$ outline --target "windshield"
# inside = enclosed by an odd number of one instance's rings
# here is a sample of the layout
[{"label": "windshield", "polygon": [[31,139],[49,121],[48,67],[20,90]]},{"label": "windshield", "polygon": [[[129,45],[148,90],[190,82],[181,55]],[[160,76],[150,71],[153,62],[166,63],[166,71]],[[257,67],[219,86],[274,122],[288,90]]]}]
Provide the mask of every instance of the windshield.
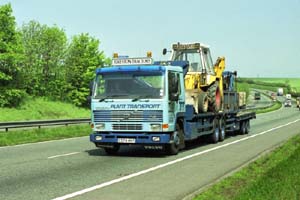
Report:
[{"label": "windshield", "polygon": [[179,61],[189,61],[190,65],[189,70],[189,72],[201,72],[203,68],[200,54],[199,50],[195,50],[197,49],[193,50],[185,50],[175,51],[175,54],[174,52],[172,60]]},{"label": "windshield", "polygon": [[153,72],[150,74],[132,73],[122,74],[118,73],[118,74],[102,74],[97,75],[95,84],[93,97],[97,99],[108,98],[120,98],[118,99],[135,98],[140,99],[145,98],[149,99],[150,98],[162,98],[164,94],[164,78],[163,73],[159,72]]}]

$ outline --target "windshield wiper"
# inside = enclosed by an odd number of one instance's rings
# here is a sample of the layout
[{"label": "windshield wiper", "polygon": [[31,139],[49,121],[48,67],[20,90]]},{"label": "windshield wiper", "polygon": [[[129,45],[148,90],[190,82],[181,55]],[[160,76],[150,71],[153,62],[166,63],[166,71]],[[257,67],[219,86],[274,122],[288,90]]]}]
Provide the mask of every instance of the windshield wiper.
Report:
[{"label": "windshield wiper", "polygon": [[148,98],[153,96],[149,94],[147,95],[141,95],[133,98],[132,101],[133,102],[137,101],[143,98]]},{"label": "windshield wiper", "polygon": [[110,98],[122,96],[126,96],[126,94],[116,94],[112,95],[107,95],[103,97],[100,99],[99,98],[99,102],[102,102],[107,99]]}]

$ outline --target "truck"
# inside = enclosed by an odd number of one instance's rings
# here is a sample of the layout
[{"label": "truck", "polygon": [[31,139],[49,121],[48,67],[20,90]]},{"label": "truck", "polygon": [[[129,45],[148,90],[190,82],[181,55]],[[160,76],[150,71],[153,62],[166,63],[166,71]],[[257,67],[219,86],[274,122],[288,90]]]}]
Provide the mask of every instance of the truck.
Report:
[{"label": "truck", "polygon": [[147,53],[147,57],[137,58],[118,58],[116,55],[112,62],[112,66],[97,69],[94,83],[91,89],[91,122],[92,132],[90,135],[90,141],[98,147],[103,148],[107,154],[116,154],[122,145],[141,145],[146,149],[154,149],[163,151],[171,156],[177,154],[180,150],[185,148],[186,142],[202,137],[206,136],[210,142],[215,143],[225,140],[225,135],[230,132],[238,132],[242,134],[247,134],[250,130],[250,120],[256,117],[255,112],[248,112],[239,108],[238,104],[239,100],[239,96],[234,87],[232,87],[236,73],[230,72],[223,72],[222,76],[230,76],[223,84],[224,88],[222,96],[223,106],[219,111],[211,112],[197,112],[191,102],[186,99],[185,78],[190,66],[188,61],[175,60],[171,61],[155,61]]},{"label": "truck", "polygon": [[277,96],[283,96],[284,93],[283,88],[278,88],[277,91]]}]

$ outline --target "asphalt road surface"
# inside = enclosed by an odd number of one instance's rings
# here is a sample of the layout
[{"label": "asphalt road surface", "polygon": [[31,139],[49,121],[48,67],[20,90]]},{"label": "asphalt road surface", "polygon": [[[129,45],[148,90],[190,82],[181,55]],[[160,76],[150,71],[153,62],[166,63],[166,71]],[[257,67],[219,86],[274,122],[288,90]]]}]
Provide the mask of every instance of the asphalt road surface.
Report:
[{"label": "asphalt road surface", "polygon": [[175,156],[166,156],[157,151],[145,151],[141,147],[123,148],[117,156],[107,156],[104,151],[95,147],[89,141],[88,137],[84,137],[62,140],[0,148],[0,199],[32,199],[66,199],[71,197],[75,199],[103,199],[107,200],[116,199],[140,200],[155,199],[181,199],[202,188],[254,158],[300,132],[300,111],[294,107],[284,108],[274,112],[257,115],[257,119],[251,121],[251,132],[247,135],[228,136],[226,140],[217,144],[207,144],[201,141],[198,145],[192,144],[188,148]]},{"label": "asphalt road surface", "polygon": [[257,91],[261,91],[261,99],[259,100],[255,100],[254,97],[255,91],[253,90],[251,90],[249,95],[248,97],[247,104],[247,108],[251,109],[252,108],[260,108],[270,106],[272,105],[272,101],[270,97],[267,96],[260,90]]}]

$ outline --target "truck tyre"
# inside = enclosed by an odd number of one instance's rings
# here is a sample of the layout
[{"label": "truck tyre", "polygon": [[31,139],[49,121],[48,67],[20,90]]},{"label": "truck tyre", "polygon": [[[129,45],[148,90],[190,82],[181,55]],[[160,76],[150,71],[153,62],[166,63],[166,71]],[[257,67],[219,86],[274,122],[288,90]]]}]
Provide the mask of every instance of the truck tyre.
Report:
[{"label": "truck tyre", "polygon": [[223,118],[222,117],[219,121],[219,141],[224,141],[225,137],[226,126],[225,128],[226,125],[225,122]]},{"label": "truck tyre", "polygon": [[213,112],[219,112],[221,110],[222,106],[222,102],[221,93],[218,84],[218,82],[215,82],[210,88],[209,86],[208,93],[209,104],[208,111]]},{"label": "truck tyre", "polygon": [[245,121],[241,121],[240,124],[240,134],[244,135],[245,133],[246,135],[246,122]]},{"label": "truck tyre", "polygon": [[206,113],[208,110],[208,106],[209,102],[208,101],[208,97],[206,92],[200,92],[199,96],[198,97],[198,113]]},{"label": "truck tyre", "polygon": [[113,155],[117,154],[120,148],[120,145],[113,145],[113,148],[104,148],[105,152],[109,155]]},{"label": "truck tyre", "polygon": [[248,119],[245,123],[245,132],[247,135],[250,131],[250,122]]},{"label": "truck tyre", "polygon": [[180,124],[176,124],[176,128],[175,132],[171,135],[171,139],[173,140],[173,143],[169,144],[166,145],[166,153],[170,155],[177,155],[180,149],[181,143],[182,143],[181,138],[183,137],[179,135],[184,133],[183,132],[183,131],[179,125]]},{"label": "truck tyre", "polygon": [[210,142],[213,143],[217,143],[219,140],[219,136],[220,138],[219,133],[220,133],[219,130],[219,123],[217,118],[216,117],[213,121],[213,132],[210,136]]}]

